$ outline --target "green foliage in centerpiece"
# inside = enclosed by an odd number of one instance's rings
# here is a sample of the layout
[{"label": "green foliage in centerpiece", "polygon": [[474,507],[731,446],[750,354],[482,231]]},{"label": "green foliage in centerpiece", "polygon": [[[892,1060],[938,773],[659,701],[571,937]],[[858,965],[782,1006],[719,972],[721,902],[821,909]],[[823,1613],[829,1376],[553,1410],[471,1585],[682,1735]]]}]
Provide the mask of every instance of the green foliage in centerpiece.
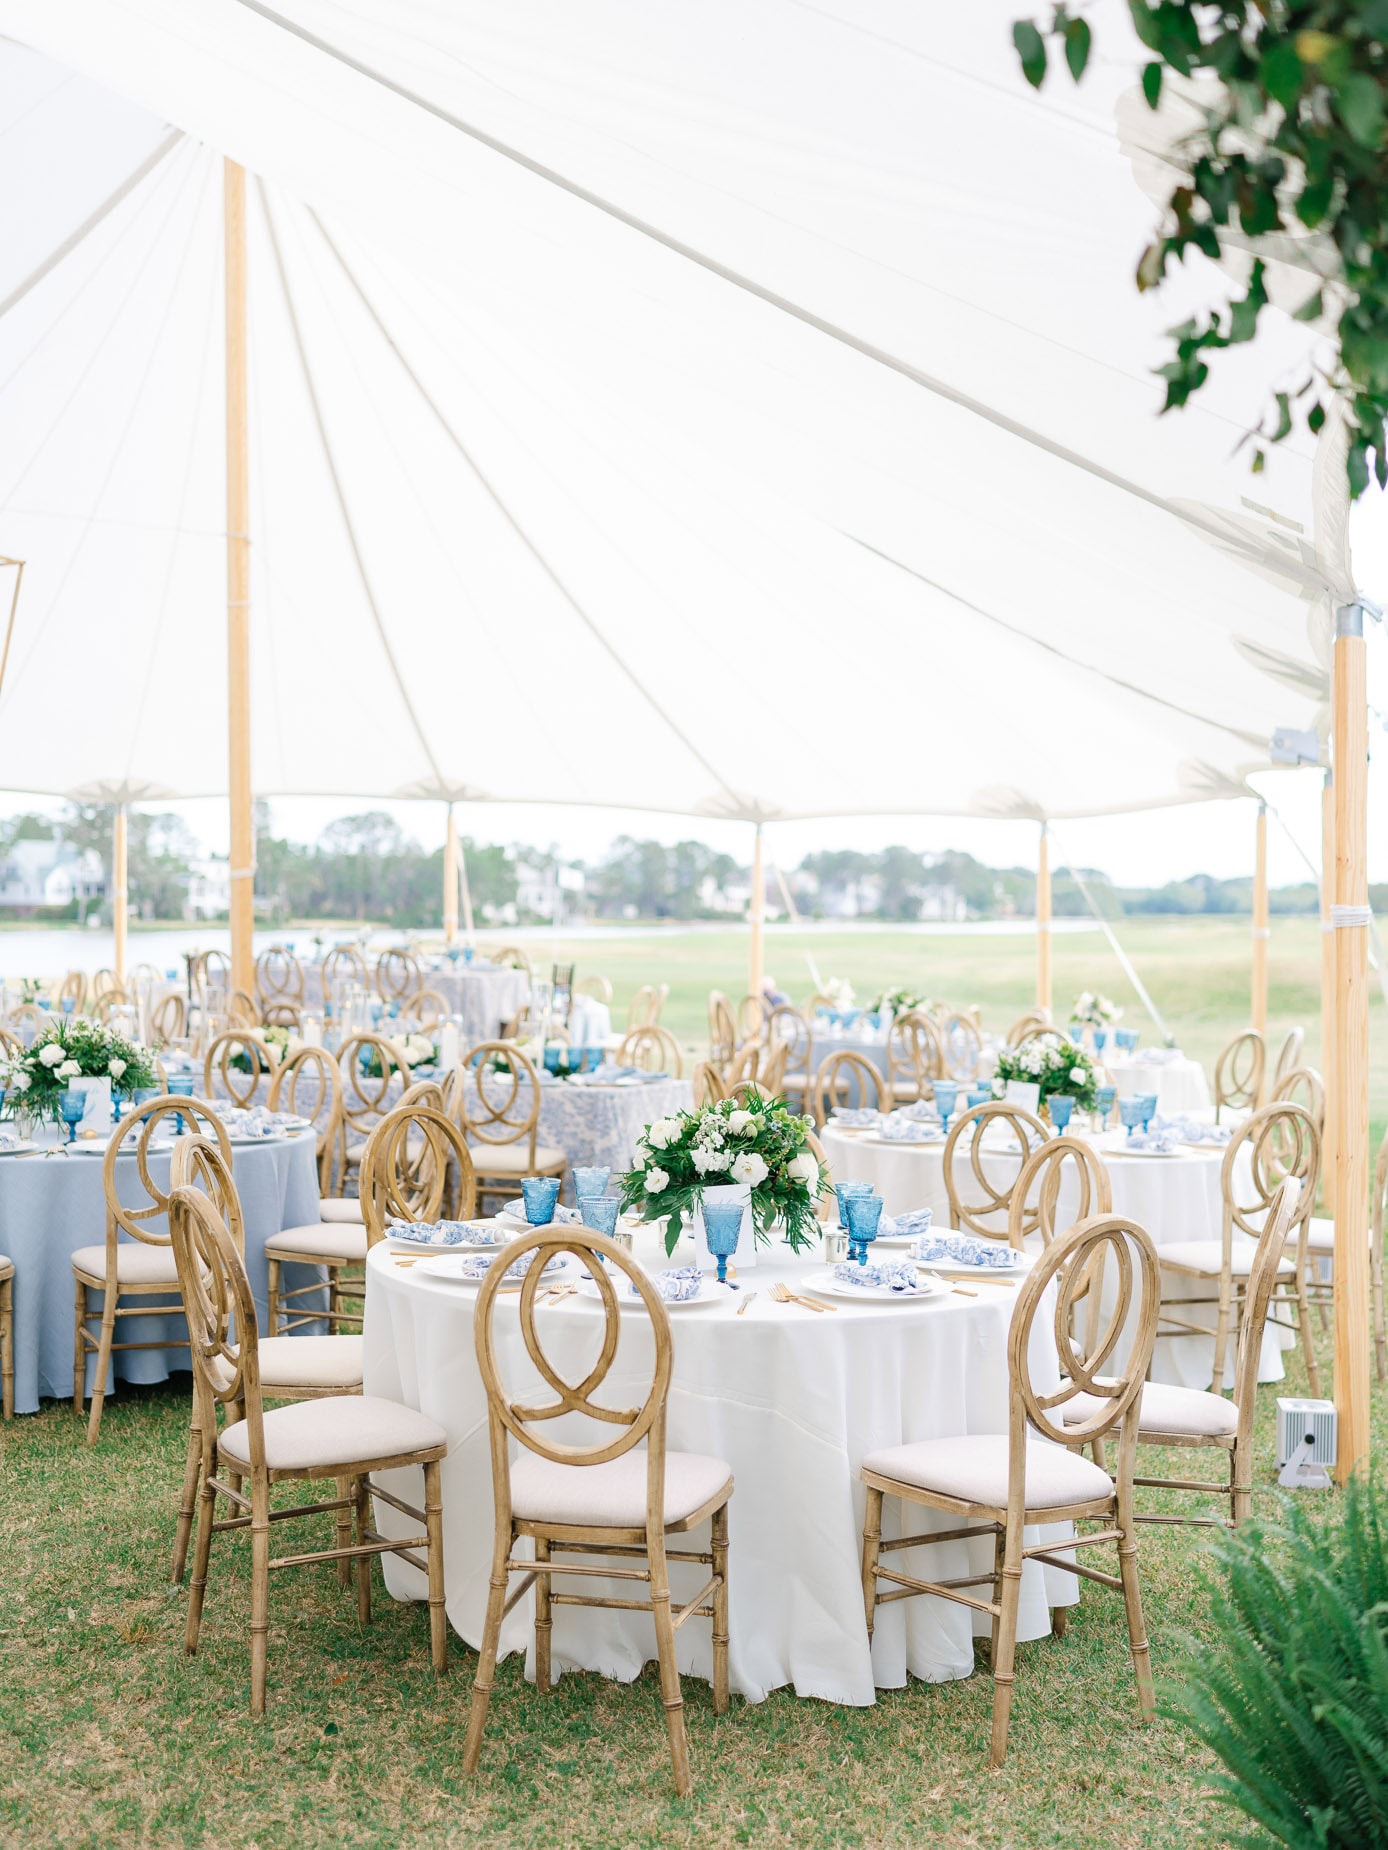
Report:
[{"label": "green foliage in centerpiece", "polygon": [[744,1105],[730,1099],[649,1123],[637,1146],[636,1165],[618,1179],[624,1209],[640,1209],[647,1222],[664,1219],[666,1252],[673,1252],[686,1219],[691,1221],[706,1186],[750,1184],[754,1231],[760,1244],[778,1227],[794,1251],[811,1246],[819,1236],[815,1207],[829,1180],[806,1138],[813,1121],[790,1112],[783,1099],[751,1095]]},{"label": "green foliage in centerpiece", "polygon": [[234,1070],[247,1073],[252,1072],[251,1049],[253,1045],[259,1073],[272,1072],[301,1045],[286,1026],[241,1030],[241,1037],[247,1045],[230,1056],[227,1065]]},{"label": "green foliage in centerpiece", "polygon": [[1004,1049],[998,1059],[994,1078],[1000,1082],[1015,1081],[1038,1084],[1042,1101],[1052,1095],[1069,1095],[1081,1110],[1093,1110],[1098,1078],[1089,1056],[1059,1031],[1027,1040],[1021,1047]]},{"label": "green foliage in centerpiece", "polygon": [[125,1093],[157,1084],[153,1059],[148,1049],[117,1034],[101,1023],[82,1016],[58,1016],[39,1034],[28,1049],[0,1063],[0,1081],[6,1090],[6,1115],[25,1114],[56,1121],[60,1115],[59,1097],[72,1080],[85,1077],[108,1078]]},{"label": "green foliage in centerpiece", "polygon": [[908,987],[898,987],[881,991],[869,1005],[869,1012],[876,1013],[887,1007],[895,1017],[908,1012],[927,1010],[931,1004],[931,998]]}]

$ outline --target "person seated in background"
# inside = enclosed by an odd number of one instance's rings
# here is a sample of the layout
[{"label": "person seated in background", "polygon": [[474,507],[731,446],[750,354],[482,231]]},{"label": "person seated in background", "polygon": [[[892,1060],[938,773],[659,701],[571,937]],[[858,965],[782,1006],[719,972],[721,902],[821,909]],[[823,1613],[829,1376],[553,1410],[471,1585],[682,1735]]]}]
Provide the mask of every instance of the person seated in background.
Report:
[{"label": "person seated in background", "polygon": [[763,978],[762,989],[762,995],[768,1006],[773,1007],[791,1006],[790,997],[778,987],[773,976],[768,975]]}]

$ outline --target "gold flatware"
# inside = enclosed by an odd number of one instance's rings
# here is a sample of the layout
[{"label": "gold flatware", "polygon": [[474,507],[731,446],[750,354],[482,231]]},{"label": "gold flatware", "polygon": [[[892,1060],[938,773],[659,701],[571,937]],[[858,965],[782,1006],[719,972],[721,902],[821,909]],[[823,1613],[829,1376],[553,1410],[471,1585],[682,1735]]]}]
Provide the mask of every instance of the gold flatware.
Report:
[{"label": "gold flatware", "polygon": [[793,1292],[779,1280],[771,1288],[771,1295],[774,1300],[783,1303],[794,1303],[817,1313],[835,1310],[836,1307],[823,1304]]},{"label": "gold flatware", "polygon": [[737,1310],[736,1315],[740,1316],[744,1314],[758,1294],[755,1290],[746,1295]]},{"label": "gold flatware", "polygon": [[976,1298],[979,1294],[974,1290],[957,1285],[952,1288],[955,1295],[962,1295],[968,1297]]}]

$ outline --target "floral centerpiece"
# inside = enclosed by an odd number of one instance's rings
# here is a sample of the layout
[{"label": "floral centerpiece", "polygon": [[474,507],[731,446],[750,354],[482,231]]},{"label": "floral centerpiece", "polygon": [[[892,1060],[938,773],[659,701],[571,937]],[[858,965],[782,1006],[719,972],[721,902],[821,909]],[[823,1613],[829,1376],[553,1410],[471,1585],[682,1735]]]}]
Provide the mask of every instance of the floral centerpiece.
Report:
[{"label": "floral centerpiece", "polygon": [[896,1017],[908,1012],[928,1009],[931,999],[922,993],[906,987],[899,987],[881,991],[869,1006],[870,1012],[877,1013],[887,1008]]},{"label": "floral centerpiece", "polygon": [[1094,1027],[1106,1027],[1122,1018],[1123,1011],[1108,998],[1099,993],[1086,991],[1081,993],[1072,1009],[1070,1018],[1073,1023]]},{"label": "floral centerpiece", "polygon": [[258,1072],[272,1072],[303,1045],[288,1027],[272,1027],[241,1030],[239,1037],[247,1044],[230,1056],[228,1066],[234,1070],[247,1073],[252,1071],[251,1046],[253,1042]]},{"label": "floral centerpiece", "polygon": [[1039,1085],[1041,1102],[1053,1095],[1069,1095],[1081,1110],[1093,1110],[1096,1100],[1097,1075],[1089,1056],[1059,1033],[1033,1037],[1018,1048],[1005,1048],[999,1055],[994,1079],[1001,1082],[1014,1081]]},{"label": "floral centerpiece", "polygon": [[106,1078],[125,1092],[152,1087],[157,1083],[153,1060],[149,1050],[88,1017],[55,1017],[26,1050],[0,1062],[0,1083],[5,1088],[8,1114],[55,1121],[60,1117],[59,1097],[72,1081],[79,1078]]},{"label": "floral centerpiece", "polygon": [[[433,1037],[424,1034],[409,1033],[402,1035],[385,1037],[386,1043],[407,1069],[438,1065],[438,1049]],[[380,1058],[372,1047],[363,1055],[362,1072],[371,1077],[382,1077]]]},{"label": "floral centerpiece", "polygon": [[841,1011],[851,1008],[854,1004],[855,992],[852,984],[845,979],[836,977],[825,981],[821,994],[828,999],[829,1006]]},{"label": "floral centerpiece", "polygon": [[743,1105],[729,1099],[652,1122],[638,1142],[634,1167],[618,1179],[624,1209],[640,1208],[646,1221],[666,1220],[666,1252],[673,1252],[686,1219],[691,1221],[706,1186],[742,1183],[750,1186],[754,1236],[763,1244],[777,1225],[794,1251],[811,1246],[819,1236],[815,1205],[829,1181],[806,1136],[813,1121],[788,1111],[784,1100],[753,1095]]}]

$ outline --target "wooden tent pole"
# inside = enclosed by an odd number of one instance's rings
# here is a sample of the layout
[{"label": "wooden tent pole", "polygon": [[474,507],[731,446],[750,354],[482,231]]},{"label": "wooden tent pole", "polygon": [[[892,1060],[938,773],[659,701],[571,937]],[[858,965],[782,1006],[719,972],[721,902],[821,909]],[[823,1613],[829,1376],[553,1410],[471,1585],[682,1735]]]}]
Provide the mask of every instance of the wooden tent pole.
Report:
[{"label": "wooden tent pole", "polygon": [[1049,833],[1047,824],[1042,822],[1040,832],[1036,893],[1037,956],[1036,997],[1037,1007],[1049,1015],[1052,1007],[1052,894]]},{"label": "wooden tent pole", "polygon": [[1333,746],[1335,834],[1335,889],[1332,915],[1336,1001],[1334,1106],[1335,1114],[1334,1390],[1338,1419],[1337,1477],[1342,1484],[1369,1455],[1369,1157],[1367,799],[1368,741],[1363,606],[1354,602],[1336,611],[1333,674]]},{"label": "wooden tent pole", "polygon": [[231,984],[249,994],[254,993],[254,887],[255,855],[250,732],[250,566],[247,414],[246,216],[244,168],[227,158],[224,164],[225,335],[227,532],[228,754],[230,830],[230,916]]},{"label": "wooden tent pole", "polygon": [[459,841],[457,858],[458,882],[460,890],[463,927],[466,939],[470,944],[474,937],[474,914],[465,851]]},{"label": "wooden tent pole", "polygon": [[763,941],[765,901],[762,824],[757,822],[755,833],[749,915],[751,934],[749,969],[749,995],[760,997],[763,989],[764,949]]},{"label": "wooden tent pole", "polygon": [[112,863],[113,885],[114,972],[117,983],[124,988],[127,971],[128,889],[128,820],[126,803],[121,802],[116,805],[113,829],[113,852]]},{"label": "wooden tent pole", "polygon": [[1269,911],[1268,892],[1268,825],[1266,804],[1260,801],[1257,809],[1255,868],[1253,898],[1251,1025],[1266,1043],[1268,1004]]},{"label": "wooden tent pole", "polygon": [[458,839],[453,805],[450,801],[447,805],[447,818],[443,868],[443,923],[445,943],[450,946],[455,942],[458,932],[459,882],[458,869]]},{"label": "wooden tent pole", "polygon": [[1334,1102],[1336,1083],[1336,963],[1335,934],[1330,915],[1335,893],[1335,817],[1333,775],[1328,769],[1324,776],[1322,796],[1322,869],[1320,899],[1321,941],[1321,1044],[1320,1063],[1325,1091],[1325,1124],[1322,1148],[1321,1184],[1322,1202],[1327,1215],[1333,1217],[1335,1210],[1335,1146],[1336,1117]]}]

